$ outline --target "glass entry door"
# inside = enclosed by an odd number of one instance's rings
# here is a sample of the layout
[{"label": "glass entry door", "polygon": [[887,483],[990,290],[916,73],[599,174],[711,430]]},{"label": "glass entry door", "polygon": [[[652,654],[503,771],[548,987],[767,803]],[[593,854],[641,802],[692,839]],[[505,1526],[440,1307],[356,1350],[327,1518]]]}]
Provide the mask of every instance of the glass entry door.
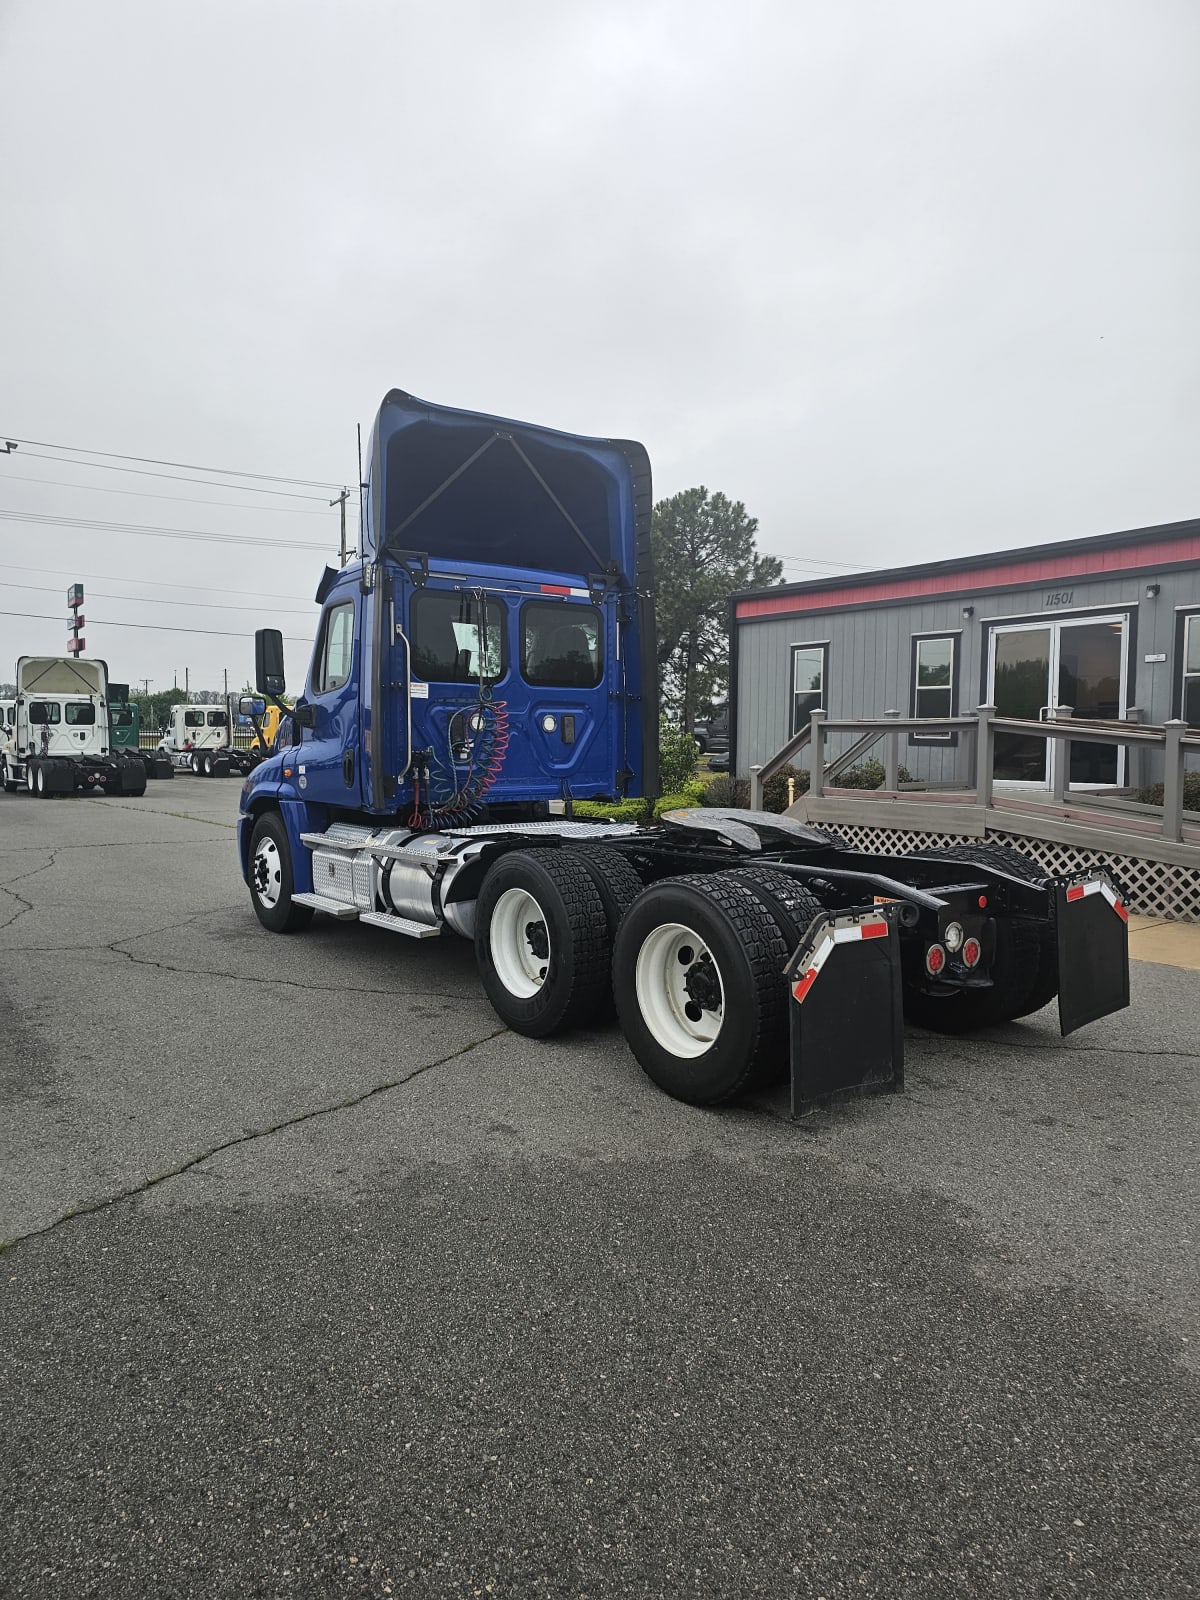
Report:
[{"label": "glass entry door", "polygon": [[[1125,616],[1017,624],[992,630],[988,697],[999,715],[1046,721],[1054,707],[1069,707],[1076,718],[1116,720],[1125,714],[1126,646]],[[1053,785],[1055,760],[1063,759],[1063,750],[1034,735],[996,733],[994,775],[997,780],[1048,788]],[[1073,742],[1065,746],[1069,786],[1106,786],[1120,783],[1123,773],[1123,753],[1118,746]]]}]

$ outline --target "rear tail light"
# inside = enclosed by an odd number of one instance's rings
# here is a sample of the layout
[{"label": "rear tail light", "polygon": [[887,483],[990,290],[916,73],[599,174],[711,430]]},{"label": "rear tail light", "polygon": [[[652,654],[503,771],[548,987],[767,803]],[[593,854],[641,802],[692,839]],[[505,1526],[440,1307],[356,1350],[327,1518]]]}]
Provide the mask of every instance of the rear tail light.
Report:
[{"label": "rear tail light", "polygon": [[945,969],[947,957],[945,949],[940,943],[934,943],[928,947],[925,958],[925,963],[927,971],[930,975],[935,977]]},{"label": "rear tail light", "polygon": [[946,948],[951,954],[956,953],[961,948],[964,938],[964,930],[961,924],[955,921],[948,924],[943,931],[943,940]]},{"label": "rear tail light", "polygon": [[973,968],[980,962],[982,952],[979,940],[972,938],[968,938],[963,947],[962,958],[967,968]]}]

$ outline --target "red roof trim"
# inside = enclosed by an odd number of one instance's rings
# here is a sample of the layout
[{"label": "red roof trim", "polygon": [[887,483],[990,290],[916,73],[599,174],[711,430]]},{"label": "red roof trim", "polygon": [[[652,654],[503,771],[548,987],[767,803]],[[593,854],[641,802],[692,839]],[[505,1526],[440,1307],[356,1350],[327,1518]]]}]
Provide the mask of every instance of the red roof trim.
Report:
[{"label": "red roof trim", "polygon": [[1136,571],[1162,564],[1181,565],[1200,560],[1200,535],[1182,539],[1164,539],[1130,546],[1101,549],[997,564],[967,572],[935,571],[916,576],[872,582],[869,578],[833,589],[826,588],[807,594],[797,592],[737,600],[735,614],[738,620],[781,614],[791,614],[912,598],[972,594],[992,588],[1041,585],[1111,573]]}]

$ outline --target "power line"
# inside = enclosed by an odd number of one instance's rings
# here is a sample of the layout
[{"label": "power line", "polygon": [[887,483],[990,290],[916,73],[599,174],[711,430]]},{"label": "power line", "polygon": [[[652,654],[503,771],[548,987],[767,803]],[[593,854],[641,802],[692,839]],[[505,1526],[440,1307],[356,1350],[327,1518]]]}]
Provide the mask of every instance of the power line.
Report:
[{"label": "power line", "polygon": [[[50,480],[4,471],[4,482],[20,481],[87,492],[91,494],[100,493],[186,503],[208,505],[241,511],[256,510],[273,514],[324,516],[326,512],[299,508],[280,508],[221,501],[108,487],[82,483],[69,483],[62,480]],[[180,482],[201,482],[205,481],[180,478]],[[304,495],[305,499],[323,499],[323,497]],[[43,459],[58,460],[52,457],[39,457]],[[235,490],[240,486],[230,485],[230,489]]]},{"label": "power line", "polygon": [[61,456],[47,455],[37,450],[24,451],[25,458],[35,458],[89,470],[104,470],[200,485],[221,487],[231,491],[269,495],[287,498],[298,498],[320,502],[325,500],[325,496],[261,488],[255,485],[222,482],[218,479],[184,477],[176,473],[156,472],[138,468],[111,465],[104,462],[73,461]]},{"label": "power line", "polygon": [[[215,630],[181,627],[167,624],[161,625],[115,621],[92,616],[87,624],[106,627],[129,628],[147,631],[196,634],[248,640],[246,634],[225,630]],[[62,623],[64,619],[61,614],[48,615],[0,610],[0,616],[15,617],[31,620],[43,620]],[[290,642],[311,646],[312,637],[286,636]]]},{"label": "power line", "polygon": [[[185,580],[168,582],[138,578],[132,580],[141,586],[195,589],[199,592],[226,594],[235,594],[249,598],[261,597],[261,591],[243,591],[227,589],[223,586],[192,585]],[[53,567],[27,566],[5,561],[4,570],[19,570],[25,572],[60,574],[63,569],[63,564]],[[90,574],[71,569],[72,578],[78,578],[106,582],[112,578],[112,572],[104,574]],[[306,600],[306,596],[279,595],[278,599]]]},{"label": "power line", "polygon": [[66,445],[59,443],[23,439],[14,434],[4,433],[3,437],[15,443],[40,449],[52,449],[74,454],[91,455],[113,460],[139,462],[147,465],[172,467],[184,471],[211,472],[225,476],[249,478],[271,482],[289,482],[307,487],[328,490],[338,489],[342,486],[332,481],[318,480],[307,480],[296,477],[219,468],[208,465],[197,465]]},{"label": "power line", "polygon": [[42,525],[67,527],[81,530],[163,538],[284,549],[309,549],[329,552],[329,541],[322,542],[270,539],[256,536],[125,523],[0,509],[0,520]]},{"label": "power line", "polygon": [[[190,599],[180,600],[169,600],[156,597],[140,597],[93,590],[94,597],[116,599],[121,602],[194,607],[206,609],[234,610],[275,615],[300,615],[313,616],[313,609],[295,610],[263,602],[256,606],[231,605],[219,602],[203,602]],[[59,593],[59,589],[49,586],[38,586],[12,582],[0,579],[0,586],[34,592]]]}]

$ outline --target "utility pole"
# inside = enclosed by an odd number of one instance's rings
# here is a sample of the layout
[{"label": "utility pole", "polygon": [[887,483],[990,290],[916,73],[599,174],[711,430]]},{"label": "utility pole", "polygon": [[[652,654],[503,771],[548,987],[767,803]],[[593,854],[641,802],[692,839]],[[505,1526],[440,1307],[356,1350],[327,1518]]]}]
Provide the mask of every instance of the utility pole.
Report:
[{"label": "utility pole", "polygon": [[190,669],[185,666],[185,695],[190,701],[190,684],[189,677]]},{"label": "utility pole", "polygon": [[148,699],[149,695],[150,685],[153,680],[146,678],[142,678],[143,688],[143,693]]},{"label": "utility pole", "polygon": [[343,489],[337,498],[328,502],[331,507],[335,505],[340,506],[340,564],[343,568],[347,564],[346,521],[346,504],[350,490],[344,486]]}]

